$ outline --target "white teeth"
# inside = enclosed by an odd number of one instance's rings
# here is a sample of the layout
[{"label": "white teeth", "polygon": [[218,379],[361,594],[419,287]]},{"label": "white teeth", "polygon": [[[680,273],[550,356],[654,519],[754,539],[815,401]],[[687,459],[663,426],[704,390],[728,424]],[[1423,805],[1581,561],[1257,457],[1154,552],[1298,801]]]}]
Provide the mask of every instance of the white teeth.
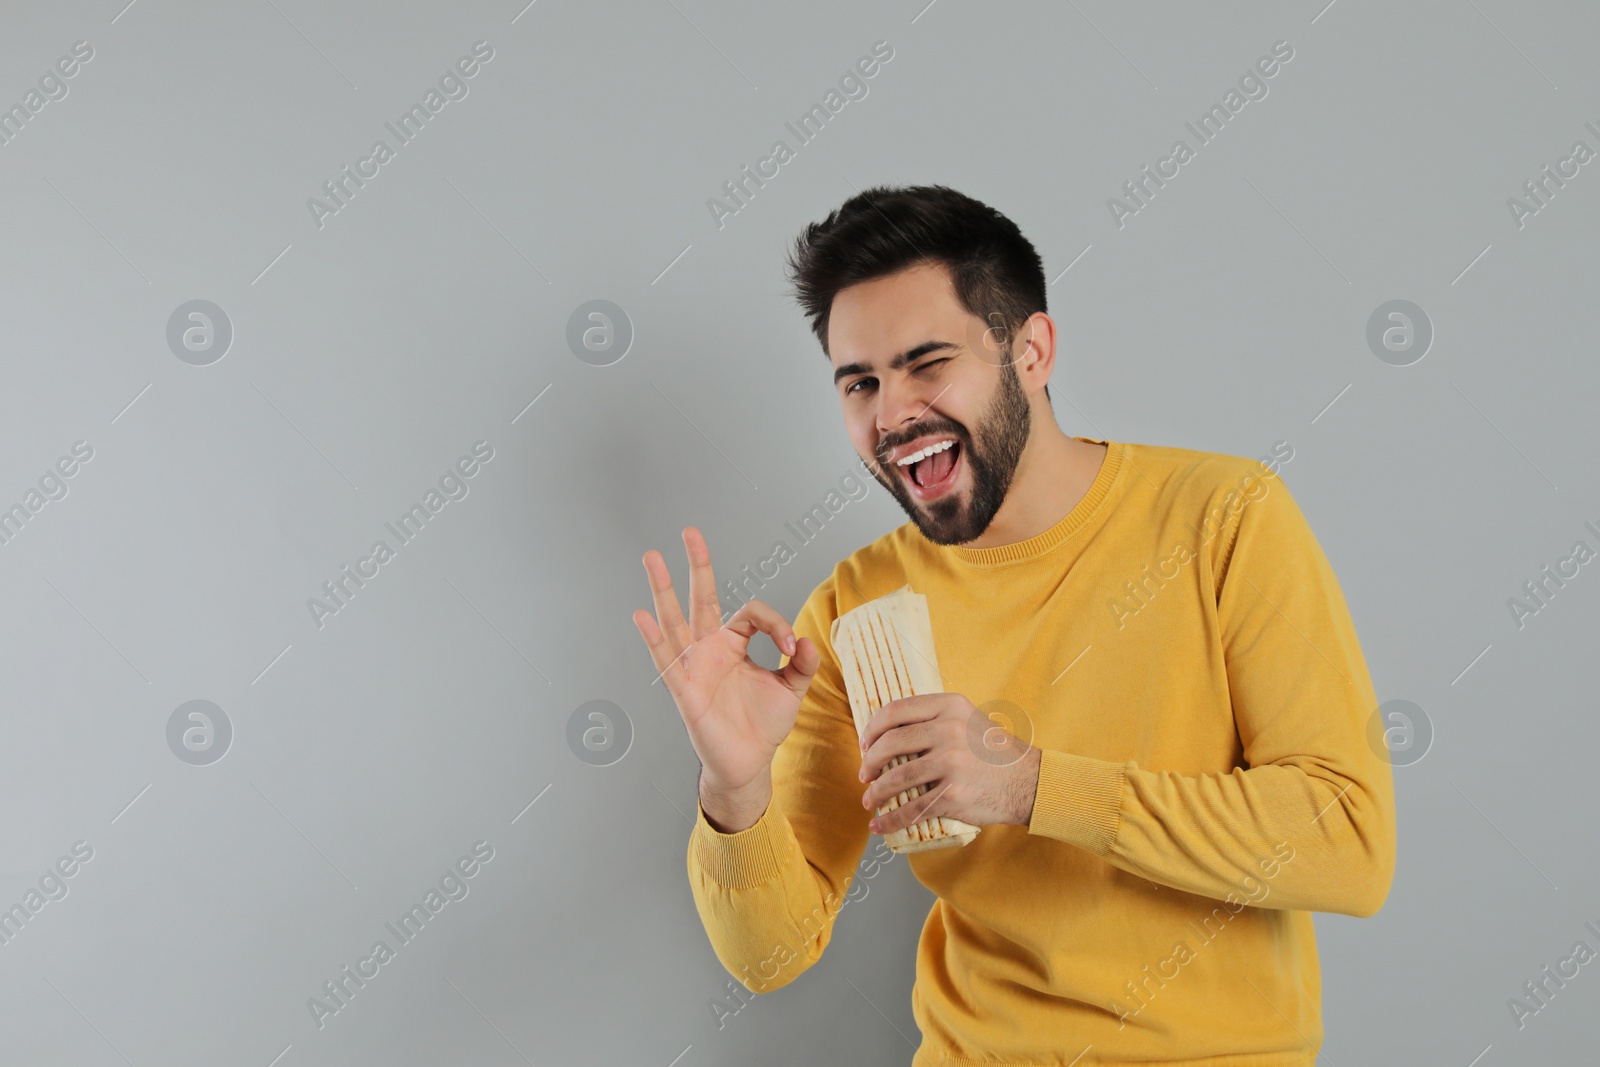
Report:
[{"label": "white teeth", "polygon": [[956,441],[952,439],[935,444],[907,456],[897,461],[897,465],[904,467],[919,461],[939,452],[946,450],[954,445]]}]

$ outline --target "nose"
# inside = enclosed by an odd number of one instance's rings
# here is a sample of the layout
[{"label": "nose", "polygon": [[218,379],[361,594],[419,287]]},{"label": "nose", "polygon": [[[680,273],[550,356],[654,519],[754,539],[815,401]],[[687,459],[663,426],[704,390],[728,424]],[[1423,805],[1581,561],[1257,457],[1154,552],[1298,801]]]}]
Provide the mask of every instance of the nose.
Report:
[{"label": "nose", "polygon": [[901,377],[891,382],[879,384],[878,429],[881,436],[903,433],[920,420],[950,385],[935,390],[930,384],[921,383],[910,377]]}]

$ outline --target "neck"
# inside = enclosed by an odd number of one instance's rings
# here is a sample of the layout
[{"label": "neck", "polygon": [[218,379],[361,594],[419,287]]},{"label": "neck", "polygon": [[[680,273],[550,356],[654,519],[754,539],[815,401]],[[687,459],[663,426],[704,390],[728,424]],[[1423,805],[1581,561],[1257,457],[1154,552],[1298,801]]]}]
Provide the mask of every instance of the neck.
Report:
[{"label": "neck", "polygon": [[984,533],[963,547],[986,548],[1018,543],[1044,532],[1063,520],[1086,494],[1098,475],[1107,446],[1077,440],[1063,433],[1049,408],[1043,405],[1033,413],[1034,431],[1020,458],[1003,503]]}]

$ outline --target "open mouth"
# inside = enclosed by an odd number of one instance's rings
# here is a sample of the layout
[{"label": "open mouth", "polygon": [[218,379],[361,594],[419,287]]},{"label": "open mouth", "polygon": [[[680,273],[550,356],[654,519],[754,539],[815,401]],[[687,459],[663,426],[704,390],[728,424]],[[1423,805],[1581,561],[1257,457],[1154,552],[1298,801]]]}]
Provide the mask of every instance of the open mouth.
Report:
[{"label": "open mouth", "polygon": [[931,500],[942,495],[954,486],[960,467],[961,445],[958,439],[948,446],[906,466],[898,467],[906,481],[913,495],[920,500]]}]

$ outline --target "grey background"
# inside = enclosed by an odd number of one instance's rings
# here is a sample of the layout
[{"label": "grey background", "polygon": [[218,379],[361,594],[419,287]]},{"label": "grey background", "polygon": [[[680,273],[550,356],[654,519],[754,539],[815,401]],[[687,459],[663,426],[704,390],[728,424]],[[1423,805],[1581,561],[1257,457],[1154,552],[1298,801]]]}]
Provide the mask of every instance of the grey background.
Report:
[{"label": "grey background", "polygon": [[[727,981],[696,918],[683,866],[697,762],[629,615],[650,602],[640,556],[655,546],[686,584],[681,527],[699,524],[723,576],[757,560],[855,464],[818,348],[785,290],[780,255],[799,228],[871,183],[944,182],[1009,213],[1043,254],[1061,340],[1054,406],[1066,432],[1256,456],[1290,441],[1286,478],[1342,580],[1381,699],[1415,701],[1435,731],[1427,758],[1395,770],[1401,845],[1393,893],[1374,919],[1318,915],[1329,1063],[1550,1064],[1592,1060],[1600,980],[1591,964],[1519,1031],[1505,1002],[1600,922],[1594,653],[1600,565],[1589,565],[1519,630],[1505,603],[1600,521],[1595,404],[1597,162],[1519,229],[1505,202],[1600,122],[1596,10],[1573,2],[1111,4],[829,3],[760,8],[712,0],[362,5],[111,2],[6,5],[0,37],[0,104],[10,107],[79,39],[96,54],[0,153],[5,238],[0,263],[0,504],[10,507],[79,439],[95,454],[10,543],[1,546],[0,906],[15,903],[79,839],[95,855],[0,953],[0,1048],[13,1064],[905,1064],[918,1037],[909,1007],[916,936],[931,899],[897,858],[840,917],[833,945],[812,972],[717,1025],[708,1003]],[[320,1030],[305,1004],[480,839],[496,850],[469,888]],[[339,614],[317,629],[305,604],[480,439],[495,457]],[[480,39],[495,58],[320,230],[305,204]],[[896,54],[831,123],[720,229],[705,204],[882,39]],[[1105,205],[1281,39],[1295,58],[1121,229]],[[783,568],[762,596],[790,616],[836,561],[906,518],[876,484]],[[1366,347],[1367,316],[1394,298],[1422,306],[1436,333],[1425,359],[1395,368]],[[567,348],[568,315],[595,298],[624,307],[635,333],[625,359],[597,368]],[[235,333],[224,359],[193,367],[166,347],[167,317],[195,298],[223,307]],[[589,700],[613,701],[632,723],[627,755],[605,767],[581,762],[566,744],[568,716]],[[223,708],[235,733],[224,759],[195,767],[167,748],[168,716],[196,698]]]}]

